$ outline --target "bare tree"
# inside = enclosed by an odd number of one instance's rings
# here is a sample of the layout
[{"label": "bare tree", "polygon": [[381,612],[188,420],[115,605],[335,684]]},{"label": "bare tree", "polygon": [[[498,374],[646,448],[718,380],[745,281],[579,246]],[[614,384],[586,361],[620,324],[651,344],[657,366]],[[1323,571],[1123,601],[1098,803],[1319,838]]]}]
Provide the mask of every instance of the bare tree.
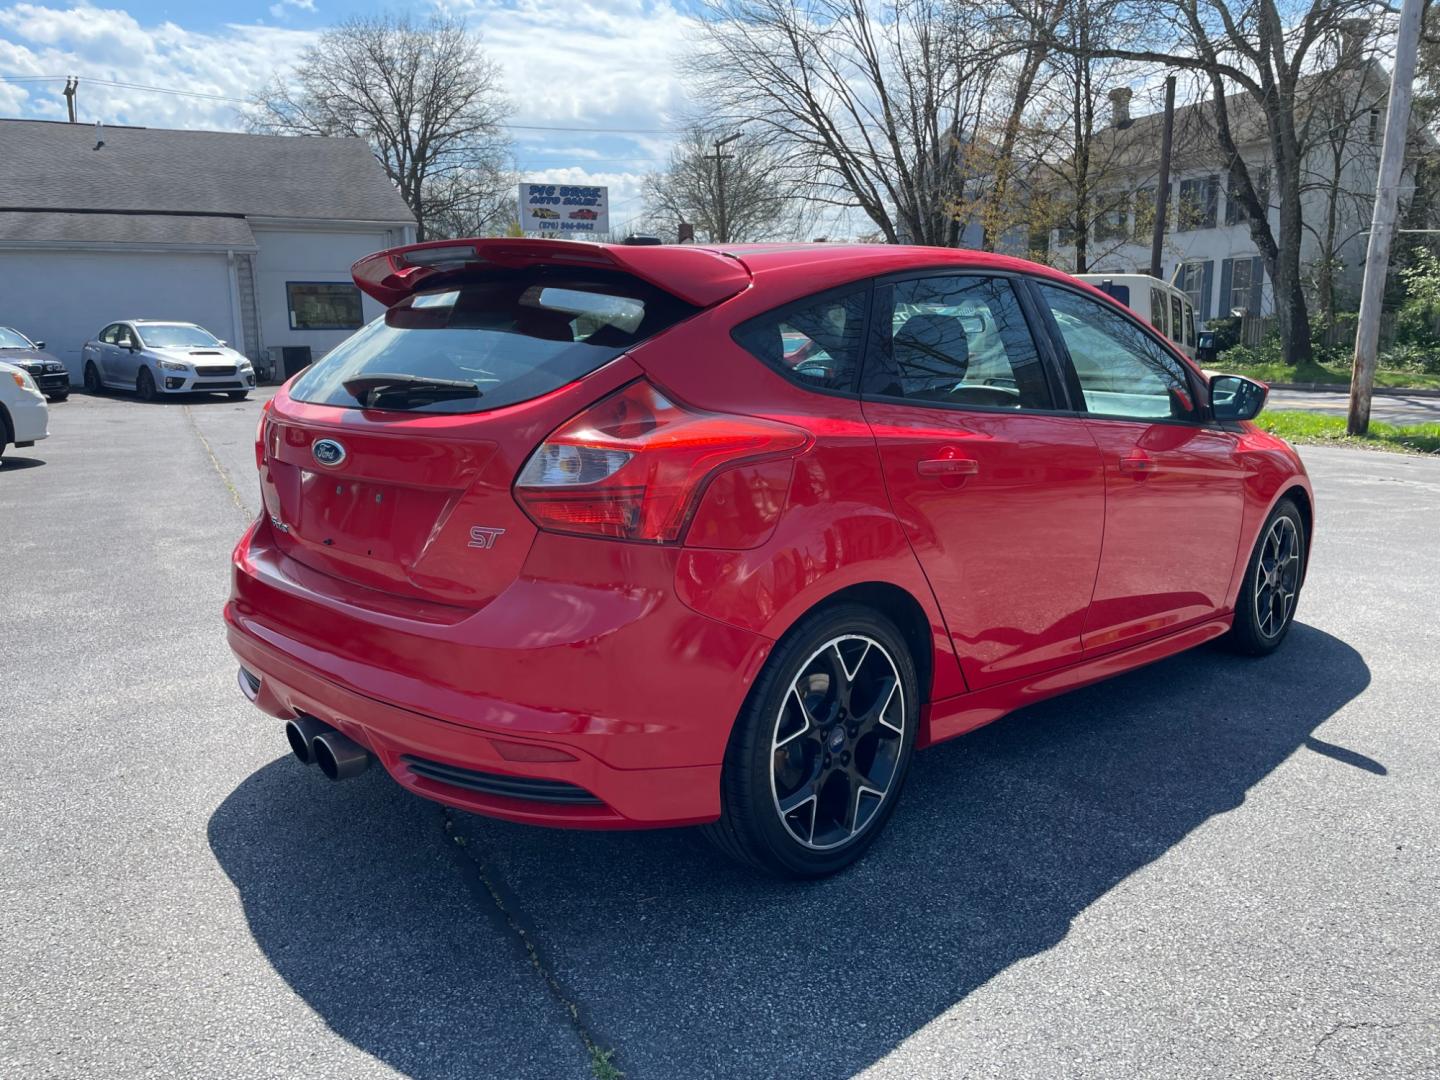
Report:
[{"label": "bare tree", "polygon": [[252,130],[295,135],[341,135],[365,138],[416,218],[420,239],[459,221],[468,229],[488,219],[484,207],[498,205],[497,194],[513,180],[505,166],[509,144],[501,125],[509,109],[499,85],[499,73],[460,20],[438,14],[419,24],[404,15],[351,17],[327,31],[303,55],[289,82],[279,76],[255,99],[249,119]]},{"label": "bare tree", "polygon": [[1369,227],[1374,197],[1374,174],[1378,167],[1379,129],[1387,87],[1372,75],[1378,58],[1373,41],[1366,48],[1370,24],[1358,21],[1345,27],[1332,45],[1335,76],[1308,95],[1300,132],[1305,170],[1300,189],[1318,197],[1324,208],[1323,221],[1304,221],[1304,228],[1315,238],[1317,253],[1309,268],[1327,344],[1335,344],[1339,303],[1337,278],[1343,269],[1343,252]]},{"label": "bare tree", "polygon": [[[1037,84],[1043,82],[1051,37],[1056,33],[1067,9],[1065,0],[1010,0],[1009,5],[998,7],[993,16],[997,42],[1014,42],[1018,54],[1012,58],[1014,67],[1013,79],[1003,92],[1010,101],[1000,126],[999,138],[994,148],[990,187],[985,194],[980,212],[983,250],[994,251],[999,239],[1020,219],[1027,217],[1028,199],[1012,190],[1021,164],[1016,158],[1027,112],[1031,112]],[[1029,32],[1032,25],[1039,29],[1037,34]]]},{"label": "bare tree", "polygon": [[983,25],[976,8],[941,0],[790,0],[707,0],[703,44],[689,66],[718,123],[748,127],[780,151],[783,171],[807,183],[809,197],[821,203],[857,209],[869,218],[885,241],[954,246],[962,230],[955,207],[973,195],[965,189],[976,180],[965,166],[964,149],[974,140],[991,67],[982,62]]},{"label": "bare tree", "polygon": [[[1228,174],[1229,187],[1243,208],[1250,232],[1273,282],[1280,336],[1288,359],[1299,367],[1313,360],[1300,256],[1302,234],[1301,195],[1304,149],[1300,135],[1303,112],[1302,78],[1312,75],[1317,47],[1351,18],[1361,15],[1377,17],[1384,8],[1370,0],[1125,0],[1125,21],[1138,29],[1134,41],[1102,47],[1096,54],[1198,72],[1206,79],[1216,143]],[[1259,121],[1269,144],[1274,191],[1278,198],[1278,230],[1273,230],[1261,199],[1261,184],[1240,154],[1236,139],[1237,124],[1249,124],[1251,115]],[[1053,38],[1055,48],[1075,47]]]},{"label": "bare tree", "polygon": [[724,243],[794,238],[798,207],[799,177],[785,165],[784,152],[768,141],[748,132],[716,149],[716,141],[725,137],[719,130],[697,125],[688,129],[680,143],[672,149],[666,170],[646,176],[643,187],[647,218],[666,223],[666,232],[673,233],[681,220],[695,225],[698,235]]}]

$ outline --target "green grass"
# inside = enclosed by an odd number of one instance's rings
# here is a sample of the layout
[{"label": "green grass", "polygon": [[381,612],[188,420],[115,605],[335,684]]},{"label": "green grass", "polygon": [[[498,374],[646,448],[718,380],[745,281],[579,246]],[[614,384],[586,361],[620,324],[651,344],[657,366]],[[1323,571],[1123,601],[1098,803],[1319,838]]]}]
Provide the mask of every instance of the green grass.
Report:
[{"label": "green grass", "polygon": [[[1349,386],[1351,375],[1349,370],[1326,366],[1317,363],[1298,368],[1283,363],[1227,364],[1224,354],[1207,366],[1226,373],[1242,375],[1268,383],[1284,383],[1307,382],[1336,385],[1343,389]],[[1412,389],[1440,389],[1440,375],[1415,372],[1380,369],[1376,373],[1375,386]]]},{"label": "green grass", "polygon": [[1261,427],[1293,443],[1346,446],[1436,454],[1440,454],[1440,423],[1429,423],[1401,426],[1372,421],[1366,436],[1350,436],[1346,431],[1346,418],[1303,411],[1267,411],[1261,413],[1255,422]]}]

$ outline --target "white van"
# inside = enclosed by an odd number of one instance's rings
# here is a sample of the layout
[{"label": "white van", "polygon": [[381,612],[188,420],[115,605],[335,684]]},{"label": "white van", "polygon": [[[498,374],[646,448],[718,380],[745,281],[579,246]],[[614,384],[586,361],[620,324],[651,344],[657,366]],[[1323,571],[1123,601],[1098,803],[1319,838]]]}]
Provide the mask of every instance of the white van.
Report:
[{"label": "white van", "polygon": [[1145,274],[1122,274],[1088,273],[1075,276],[1129,307],[1172,341],[1177,348],[1191,358],[1195,358],[1196,330],[1193,306],[1187,294],[1174,285]]}]

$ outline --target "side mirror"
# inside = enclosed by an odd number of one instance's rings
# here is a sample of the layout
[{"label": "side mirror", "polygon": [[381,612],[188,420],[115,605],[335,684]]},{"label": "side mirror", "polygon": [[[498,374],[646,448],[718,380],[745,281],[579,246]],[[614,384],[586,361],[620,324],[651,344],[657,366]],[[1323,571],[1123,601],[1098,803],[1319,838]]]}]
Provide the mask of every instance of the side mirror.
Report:
[{"label": "side mirror", "polygon": [[36,341],[33,343],[36,350],[43,350],[47,347],[45,341],[41,340],[42,341]]},{"label": "side mirror", "polygon": [[1240,421],[1253,419],[1262,411],[1268,392],[1268,387],[1261,383],[1244,377],[1232,375],[1215,375],[1209,382],[1212,413],[1217,421]]},{"label": "side mirror", "polygon": [[229,343],[223,339],[218,342],[221,347],[227,347]]},{"label": "side mirror", "polygon": [[1197,335],[1196,354],[1196,362],[1203,364],[1213,362],[1217,356],[1217,351],[1215,339],[1216,335],[1213,331],[1202,331]]}]

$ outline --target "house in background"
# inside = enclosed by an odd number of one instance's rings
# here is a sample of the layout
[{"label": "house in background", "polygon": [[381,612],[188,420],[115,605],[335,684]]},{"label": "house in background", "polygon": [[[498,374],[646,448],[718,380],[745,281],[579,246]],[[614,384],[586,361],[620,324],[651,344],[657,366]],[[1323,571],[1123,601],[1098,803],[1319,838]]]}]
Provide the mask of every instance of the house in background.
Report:
[{"label": "house in background", "polygon": [[0,325],[13,325],[32,339],[43,339],[80,382],[80,346],[109,322],[137,317],[196,322],[278,374],[318,358],[383,309],[354,286],[348,268],[365,254],[414,240],[415,220],[363,140],[308,138],[127,127],[106,127],[31,120],[0,120]]},{"label": "house in background", "polygon": [[[1301,267],[1316,311],[1327,288],[1340,309],[1352,304],[1359,291],[1374,194],[1388,88],[1388,73],[1373,60],[1302,79],[1298,93],[1310,95],[1301,110],[1303,147]],[[1262,316],[1274,313],[1274,293],[1242,206],[1229,190],[1228,170],[1216,140],[1213,103],[1207,101],[1176,108],[1166,232],[1162,252],[1162,275],[1190,295],[1200,322],[1238,312]],[[1097,138],[1092,158],[1105,164],[1097,181],[1098,217],[1088,239],[1088,273],[1148,273],[1163,120],[1161,113],[1131,119],[1129,88],[1110,91],[1111,123]],[[1251,97],[1242,93],[1227,97],[1227,113],[1237,148],[1267,205],[1272,234],[1279,235],[1278,208],[1270,190],[1271,160],[1266,121]],[[1074,267],[1074,239],[1055,231],[1050,248],[1057,265]],[[1402,204],[1413,194],[1413,166],[1407,163],[1401,194]]]}]

